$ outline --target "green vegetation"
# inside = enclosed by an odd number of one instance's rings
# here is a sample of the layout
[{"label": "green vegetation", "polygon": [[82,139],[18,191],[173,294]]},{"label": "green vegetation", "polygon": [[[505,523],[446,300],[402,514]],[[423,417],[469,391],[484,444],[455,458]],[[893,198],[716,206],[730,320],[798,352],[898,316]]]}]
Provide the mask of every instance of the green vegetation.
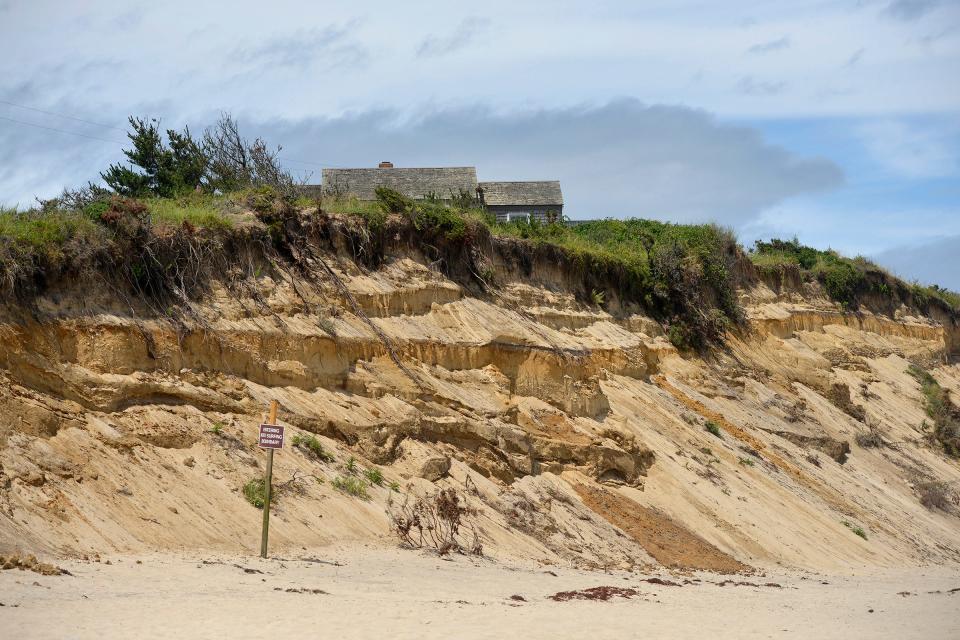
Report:
[{"label": "green vegetation", "polygon": [[705,424],[705,430],[711,434],[719,438],[722,438],[722,434],[719,425],[712,421],[707,421]]},{"label": "green vegetation", "polygon": [[772,239],[768,242],[758,241],[749,255],[751,260],[761,273],[769,275],[781,275],[788,269],[796,269],[804,279],[819,281],[831,298],[846,308],[856,308],[861,299],[871,294],[889,298],[894,294],[921,309],[926,309],[932,300],[936,300],[949,309],[960,312],[960,294],[935,286],[924,286],[904,283],[864,257],[847,258],[831,250],[818,250],[801,244],[796,238],[790,240]]},{"label": "green vegetation", "polygon": [[344,477],[338,476],[331,483],[336,489],[353,496],[365,500],[369,499],[369,495],[367,491],[367,483],[362,479],[351,476]]},{"label": "green vegetation", "polygon": [[348,472],[352,474],[356,474],[358,470],[356,458],[351,455],[348,459],[345,467]]},{"label": "green vegetation", "polygon": [[293,446],[301,449],[310,453],[317,458],[325,462],[330,462],[334,461],[334,456],[325,450],[319,440],[313,435],[298,434],[293,435],[292,442]]},{"label": "green vegetation", "polygon": [[228,229],[233,226],[232,220],[222,211],[226,202],[223,198],[198,194],[198,195],[173,199],[155,198],[148,198],[143,201],[146,206],[153,224],[158,225],[180,226],[189,225],[195,228]]},{"label": "green vegetation", "polygon": [[740,464],[744,466],[749,466],[751,467],[755,465],[755,461],[749,458],[743,457],[739,457],[739,464]]},{"label": "green vegetation", "polygon": [[395,481],[391,481],[389,485],[390,490],[394,492],[398,492],[400,491],[400,487],[399,482]]},{"label": "green vegetation", "polygon": [[382,472],[378,469],[372,468],[364,471],[364,475],[371,485],[380,486],[383,484],[384,478]]},{"label": "green vegetation", "polygon": [[257,508],[262,509],[264,506],[266,498],[266,488],[264,479],[260,478],[256,478],[249,481],[244,485],[242,491],[244,496],[248,502]]},{"label": "green vegetation", "polygon": [[847,521],[842,521],[842,524],[848,528],[856,535],[860,537],[865,540],[868,540],[867,535],[865,531],[862,527],[858,525],[854,525]]},{"label": "green vegetation", "polygon": [[211,433],[215,435],[221,435],[223,428],[223,424],[220,422],[214,422],[210,430]]},{"label": "green vegetation", "polygon": [[924,407],[927,414],[933,421],[933,429],[932,438],[941,445],[946,453],[953,457],[960,457],[960,410],[953,404],[948,391],[942,388],[933,376],[919,366],[911,364],[906,371],[919,382],[924,400]]},{"label": "green vegetation", "polygon": [[[640,219],[591,221],[571,226],[558,221],[498,223],[470,193],[431,194],[416,201],[388,188],[377,189],[375,202],[360,201],[341,193],[326,193],[320,199],[303,198],[262,139],[249,142],[240,136],[236,122],[227,114],[197,138],[188,129],[163,131],[156,120],[130,118],[130,149],[125,150],[129,165],[113,165],[101,174],[109,188],[91,184],[43,203],[40,208],[24,212],[0,208],[0,291],[30,298],[61,276],[104,275],[112,285],[173,315],[187,298],[204,290],[212,274],[245,274],[279,259],[294,262],[301,271],[315,265],[314,242],[344,243],[369,268],[379,267],[391,246],[409,242],[451,279],[488,288],[494,285],[493,263],[528,274],[543,264],[555,265],[567,275],[580,302],[617,313],[642,310],[657,319],[677,349],[701,349],[723,341],[727,331],[745,321],[736,293],[738,264],[743,255],[731,231],[712,225],[680,225]],[[762,273],[782,273],[794,268],[805,278],[819,280],[832,298],[853,309],[866,295],[878,295],[924,308],[932,303],[960,311],[960,296],[944,289],[904,284],[862,258],[851,259],[800,245],[797,240],[758,242],[750,257]],[[236,213],[252,211],[263,226],[235,225]],[[244,248],[263,253],[239,268],[238,258]],[[335,326],[324,317],[319,326],[333,336]]]}]

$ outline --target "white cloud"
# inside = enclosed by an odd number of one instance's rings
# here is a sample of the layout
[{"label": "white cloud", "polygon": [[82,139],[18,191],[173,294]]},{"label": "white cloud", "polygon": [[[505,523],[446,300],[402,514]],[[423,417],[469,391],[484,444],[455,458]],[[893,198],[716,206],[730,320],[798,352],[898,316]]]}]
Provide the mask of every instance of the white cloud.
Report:
[{"label": "white cloud", "polygon": [[904,177],[917,179],[946,177],[956,175],[960,169],[960,151],[956,146],[956,131],[944,131],[943,127],[926,127],[892,119],[885,119],[866,123],[858,127],[857,131],[862,142],[874,160],[888,171]]},{"label": "white cloud", "polygon": [[925,284],[936,284],[960,292],[960,234],[941,238],[927,244],[908,246],[899,246],[876,254],[872,257],[880,264],[888,268],[898,275],[909,280],[917,280]]}]

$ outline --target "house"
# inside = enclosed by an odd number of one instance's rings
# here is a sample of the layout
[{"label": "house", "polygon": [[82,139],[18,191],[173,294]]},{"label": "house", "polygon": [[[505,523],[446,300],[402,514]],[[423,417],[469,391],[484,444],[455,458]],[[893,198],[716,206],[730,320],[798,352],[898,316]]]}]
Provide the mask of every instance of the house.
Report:
[{"label": "house", "polygon": [[475,195],[478,184],[475,167],[396,168],[389,162],[381,162],[377,168],[322,169],[323,194],[353,196],[361,200],[376,200],[376,187],[387,187],[396,191],[411,199],[423,199],[431,196],[447,200],[463,192]]},{"label": "house", "polygon": [[534,220],[544,223],[562,221],[563,199],[559,181],[512,181],[510,182],[480,182],[477,189],[480,202],[501,222],[508,222],[520,219],[529,221]]},{"label": "house", "polygon": [[562,221],[563,200],[559,181],[530,181],[478,182],[475,167],[397,168],[390,162],[381,162],[377,168],[326,168],[322,170],[322,185],[305,185],[304,192],[309,195],[352,196],[362,200],[376,200],[376,187],[388,187],[412,199],[435,197],[446,201],[463,194],[475,195],[481,204],[497,217],[497,221],[536,220],[541,222]]}]

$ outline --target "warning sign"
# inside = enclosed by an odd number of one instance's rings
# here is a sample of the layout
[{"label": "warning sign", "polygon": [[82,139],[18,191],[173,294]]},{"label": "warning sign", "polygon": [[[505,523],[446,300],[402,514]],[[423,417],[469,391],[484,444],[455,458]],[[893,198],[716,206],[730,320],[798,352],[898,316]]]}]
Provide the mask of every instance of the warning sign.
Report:
[{"label": "warning sign", "polygon": [[283,445],[284,433],[284,427],[279,425],[260,424],[258,446],[262,448],[271,449],[281,449]]}]

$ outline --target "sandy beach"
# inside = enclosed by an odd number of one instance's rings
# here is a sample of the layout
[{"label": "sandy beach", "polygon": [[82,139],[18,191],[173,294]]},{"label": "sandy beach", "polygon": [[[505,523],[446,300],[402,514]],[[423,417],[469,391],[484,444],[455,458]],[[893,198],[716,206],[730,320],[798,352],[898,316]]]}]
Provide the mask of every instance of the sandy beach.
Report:
[{"label": "sandy beach", "polygon": [[461,556],[444,557],[394,549],[357,547],[272,559],[198,553],[103,557],[98,561],[66,561],[58,564],[73,575],[49,576],[18,570],[0,571],[0,623],[7,638],[263,638],[267,637],[406,638],[582,638],[586,637],[757,638],[959,638],[960,572],[935,568],[868,571],[855,576],[791,572],[726,577],[705,573],[586,571],[560,567],[513,564]]}]

